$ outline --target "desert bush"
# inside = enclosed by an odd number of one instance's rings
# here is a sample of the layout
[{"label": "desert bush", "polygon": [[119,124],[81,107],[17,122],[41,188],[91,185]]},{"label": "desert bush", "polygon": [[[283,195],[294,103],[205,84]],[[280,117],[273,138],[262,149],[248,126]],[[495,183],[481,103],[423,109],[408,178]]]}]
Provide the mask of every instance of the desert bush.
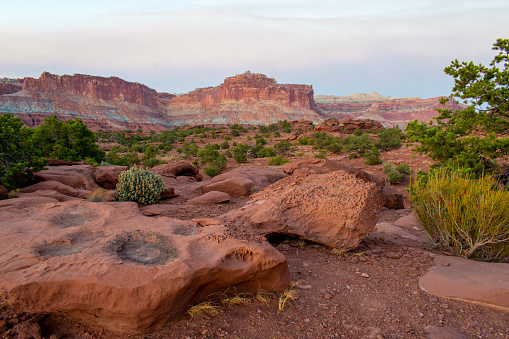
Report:
[{"label": "desert bush", "polygon": [[289,160],[284,158],[280,155],[277,156],[272,158],[271,158],[268,163],[269,166],[280,166],[290,162]]},{"label": "desert bush", "polygon": [[118,179],[116,197],[117,201],[133,201],[141,204],[148,205],[156,203],[160,198],[161,193],[164,188],[163,181],[161,176],[148,170],[137,167],[132,167],[129,169],[121,172]]},{"label": "desert bush", "polygon": [[382,162],[382,160],[380,158],[380,154],[378,148],[374,147],[372,147],[370,151],[364,154],[364,158],[366,159],[365,164],[370,165],[374,165],[381,164]]},{"label": "desert bush", "polygon": [[233,136],[237,137],[240,136],[240,132],[238,130],[234,129],[232,130],[231,130],[230,134]]},{"label": "desert bush", "polygon": [[203,169],[204,173],[205,174],[210,177],[214,177],[220,174],[221,174],[221,170],[218,168],[214,166],[208,166]]},{"label": "desert bush", "polygon": [[40,155],[42,155],[32,140],[33,129],[23,126],[23,123],[19,117],[15,117],[10,114],[0,115],[0,182],[6,189],[14,189],[26,183],[34,178],[34,173],[43,169],[46,162]]},{"label": "desert bush", "polygon": [[377,132],[379,138],[375,145],[379,149],[385,151],[393,149],[397,149],[401,147],[404,136],[403,132],[397,127],[391,128],[383,129]]},{"label": "desert bush", "polygon": [[409,176],[412,172],[410,166],[406,163],[401,163],[397,165],[396,170],[402,174]]},{"label": "desert bush", "polygon": [[464,257],[487,261],[492,261],[509,257],[509,203],[509,192],[498,188],[496,180],[489,176],[483,176],[478,179],[464,171],[440,169],[430,172],[425,182],[418,181],[411,186],[410,197],[417,217],[435,243],[445,247]]},{"label": "desert bush", "polygon": [[263,147],[263,148],[256,153],[256,154],[258,158],[273,157],[277,155],[277,151],[273,148],[269,147]]},{"label": "desert bush", "polygon": [[411,174],[410,166],[406,163],[402,163],[397,166],[389,162],[384,162],[381,167],[383,173],[386,174],[386,180],[390,185],[398,184],[404,181],[406,177]]},{"label": "desert bush", "polygon": [[292,146],[291,142],[289,141],[282,141],[275,144],[274,147],[278,153],[278,154],[282,155],[286,155]]},{"label": "desert bush", "polygon": [[240,144],[242,145],[238,145],[233,148],[233,159],[239,163],[246,163],[247,161],[247,154],[249,147],[249,146]]}]

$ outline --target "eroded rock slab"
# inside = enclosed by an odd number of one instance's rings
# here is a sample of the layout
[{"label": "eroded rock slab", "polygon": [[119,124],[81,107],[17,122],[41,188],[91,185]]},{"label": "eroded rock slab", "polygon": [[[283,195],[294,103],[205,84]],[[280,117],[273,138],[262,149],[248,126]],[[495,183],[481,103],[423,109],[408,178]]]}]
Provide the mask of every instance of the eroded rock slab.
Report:
[{"label": "eroded rock slab", "polygon": [[503,308],[509,311],[509,264],[505,263],[492,263],[480,262],[457,257],[437,256],[435,259],[436,265],[430,268],[427,274],[419,279],[419,284],[422,289],[437,296],[464,300]]},{"label": "eroded rock slab", "polygon": [[232,227],[241,229],[245,232],[268,237],[274,234],[285,234],[299,237],[329,246],[349,250],[356,248],[362,239],[372,231],[377,221],[383,202],[380,190],[375,183],[368,183],[343,171],[336,171],[324,174],[312,174],[305,177],[293,176],[281,180],[259,192],[252,195],[251,199],[245,207],[223,215],[218,218]]},{"label": "eroded rock slab", "polygon": [[279,291],[287,287],[291,279],[285,257],[265,241],[242,241],[220,224],[203,227],[196,222],[173,219],[165,217],[147,218],[140,213],[135,203],[93,203],[85,201],[58,202],[45,198],[31,199],[26,198],[0,201],[0,217],[3,225],[0,229],[0,297],[9,304],[26,312],[62,312],[89,324],[99,325],[114,331],[137,332],[162,325],[183,314],[189,305],[215,292],[222,292],[232,285],[237,292],[255,292],[259,289]]}]

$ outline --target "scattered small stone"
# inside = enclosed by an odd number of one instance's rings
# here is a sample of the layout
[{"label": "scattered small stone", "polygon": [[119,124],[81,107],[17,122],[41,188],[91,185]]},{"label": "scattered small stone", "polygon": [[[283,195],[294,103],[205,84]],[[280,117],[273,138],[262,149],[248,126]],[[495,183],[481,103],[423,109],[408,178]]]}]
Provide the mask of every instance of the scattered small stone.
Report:
[{"label": "scattered small stone", "polygon": [[305,318],[304,321],[305,323],[309,323],[311,320],[309,318]]},{"label": "scattered small stone", "polygon": [[325,293],[323,297],[323,298],[328,300],[333,298],[334,296],[334,295],[329,293]]},{"label": "scattered small stone", "polygon": [[296,285],[296,287],[303,290],[307,290],[311,289],[311,285]]},{"label": "scattered small stone", "polygon": [[361,284],[360,286],[361,288],[365,288],[368,286],[365,284]]},{"label": "scattered small stone", "polygon": [[278,324],[282,326],[288,325],[287,324],[287,322],[283,321],[279,321]]},{"label": "scattered small stone", "polygon": [[359,259],[359,261],[363,262],[367,262],[368,260],[368,258],[364,256],[360,256]]},{"label": "scattered small stone", "polygon": [[450,263],[449,262],[446,262],[442,263],[442,266],[446,266],[444,267],[450,266]]},{"label": "scattered small stone", "polygon": [[440,307],[444,309],[448,309],[450,306],[449,305],[445,303],[441,303],[440,306]]},{"label": "scattered small stone", "polygon": [[386,254],[386,257],[394,259],[398,259],[402,256],[401,255],[395,252],[390,252]]},{"label": "scattered small stone", "polygon": [[365,273],[361,273],[361,277],[368,278],[370,277],[369,274]]},{"label": "scattered small stone", "polygon": [[303,267],[309,267],[309,264],[307,262],[303,262],[302,266],[303,264]]}]

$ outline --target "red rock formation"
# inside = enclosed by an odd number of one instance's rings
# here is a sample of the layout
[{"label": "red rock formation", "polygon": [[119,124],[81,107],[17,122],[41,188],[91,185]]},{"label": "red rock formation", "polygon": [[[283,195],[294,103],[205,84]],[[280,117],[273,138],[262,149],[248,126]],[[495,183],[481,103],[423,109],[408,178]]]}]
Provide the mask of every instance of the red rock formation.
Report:
[{"label": "red rock formation", "polygon": [[466,107],[458,104],[456,100],[451,100],[445,105],[440,104],[440,97],[426,99],[414,98],[388,98],[380,96],[377,102],[372,96],[367,95],[367,98],[357,97],[357,101],[347,100],[342,98],[351,99],[348,97],[336,97],[341,99],[335,101],[324,96],[320,96],[317,100],[317,106],[320,110],[325,118],[337,118],[338,120],[349,119],[370,119],[379,121],[386,126],[395,125],[405,128],[406,124],[411,121],[416,120],[420,122],[428,122],[438,115],[436,108],[449,108],[454,110]]},{"label": "red rock formation", "polygon": [[339,132],[347,134],[353,134],[357,128],[358,129],[363,131],[370,130],[374,131],[378,130],[383,129],[383,125],[378,121],[362,120],[358,120],[346,119],[340,122],[335,118],[331,118],[316,126],[315,126],[314,130],[318,132],[322,131],[329,132]]},{"label": "red rock formation", "polygon": [[225,79],[224,83],[216,87],[202,88],[177,97],[171,100],[168,106],[168,113],[175,118],[180,116],[182,120],[190,121],[193,125],[198,123],[219,124],[238,123],[253,124],[266,124],[275,122],[279,120],[289,120],[306,119],[321,123],[323,119],[318,115],[314,99],[312,86],[307,85],[277,84],[275,80],[262,74],[254,74],[246,73]]},{"label": "red rock formation", "polygon": [[39,79],[29,78],[25,78],[23,86],[23,90],[32,90],[53,93],[77,95],[97,99],[127,102],[138,104],[158,109],[161,106],[160,99],[168,100],[175,96],[167,93],[158,94],[158,92],[144,85],[138,83],[128,82],[117,77],[111,77],[107,78],[80,74],[58,76],[47,72],[43,72]]},{"label": "red rock formation", "polygon": [[22,88],[23,87],[19,84],[5,83],[0,83],[0,95],[11,94],[15,93],[21,90]]}]

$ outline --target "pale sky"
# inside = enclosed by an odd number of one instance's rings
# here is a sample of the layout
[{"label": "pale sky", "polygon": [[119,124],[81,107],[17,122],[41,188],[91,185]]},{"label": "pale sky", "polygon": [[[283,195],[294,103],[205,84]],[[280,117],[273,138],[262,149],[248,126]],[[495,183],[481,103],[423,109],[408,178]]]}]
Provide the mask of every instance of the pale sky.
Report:
[{"label": "pale sky", "polygon": [[375,91],[385,96],[419,96],[425,98],[450,94],[453,80],[442,71],[453,59],[489,64],[495,54],[491,47],[497,38],[509,38],[509,0],[417,0],[411,1],[277,0],[190,0],[174,1],[152,0],[90,0],[77,2],[66,0],[0,0],[0,77],[39,77],[44,70],[60,75],[77,73],[104,76],[117,76],[126,80],[142,83],[161,92],[184,93],[196,88],[220,85],[225,78],[248,70],[275,78],[279,83],[312,84],[315,94],[343,95]]}]

